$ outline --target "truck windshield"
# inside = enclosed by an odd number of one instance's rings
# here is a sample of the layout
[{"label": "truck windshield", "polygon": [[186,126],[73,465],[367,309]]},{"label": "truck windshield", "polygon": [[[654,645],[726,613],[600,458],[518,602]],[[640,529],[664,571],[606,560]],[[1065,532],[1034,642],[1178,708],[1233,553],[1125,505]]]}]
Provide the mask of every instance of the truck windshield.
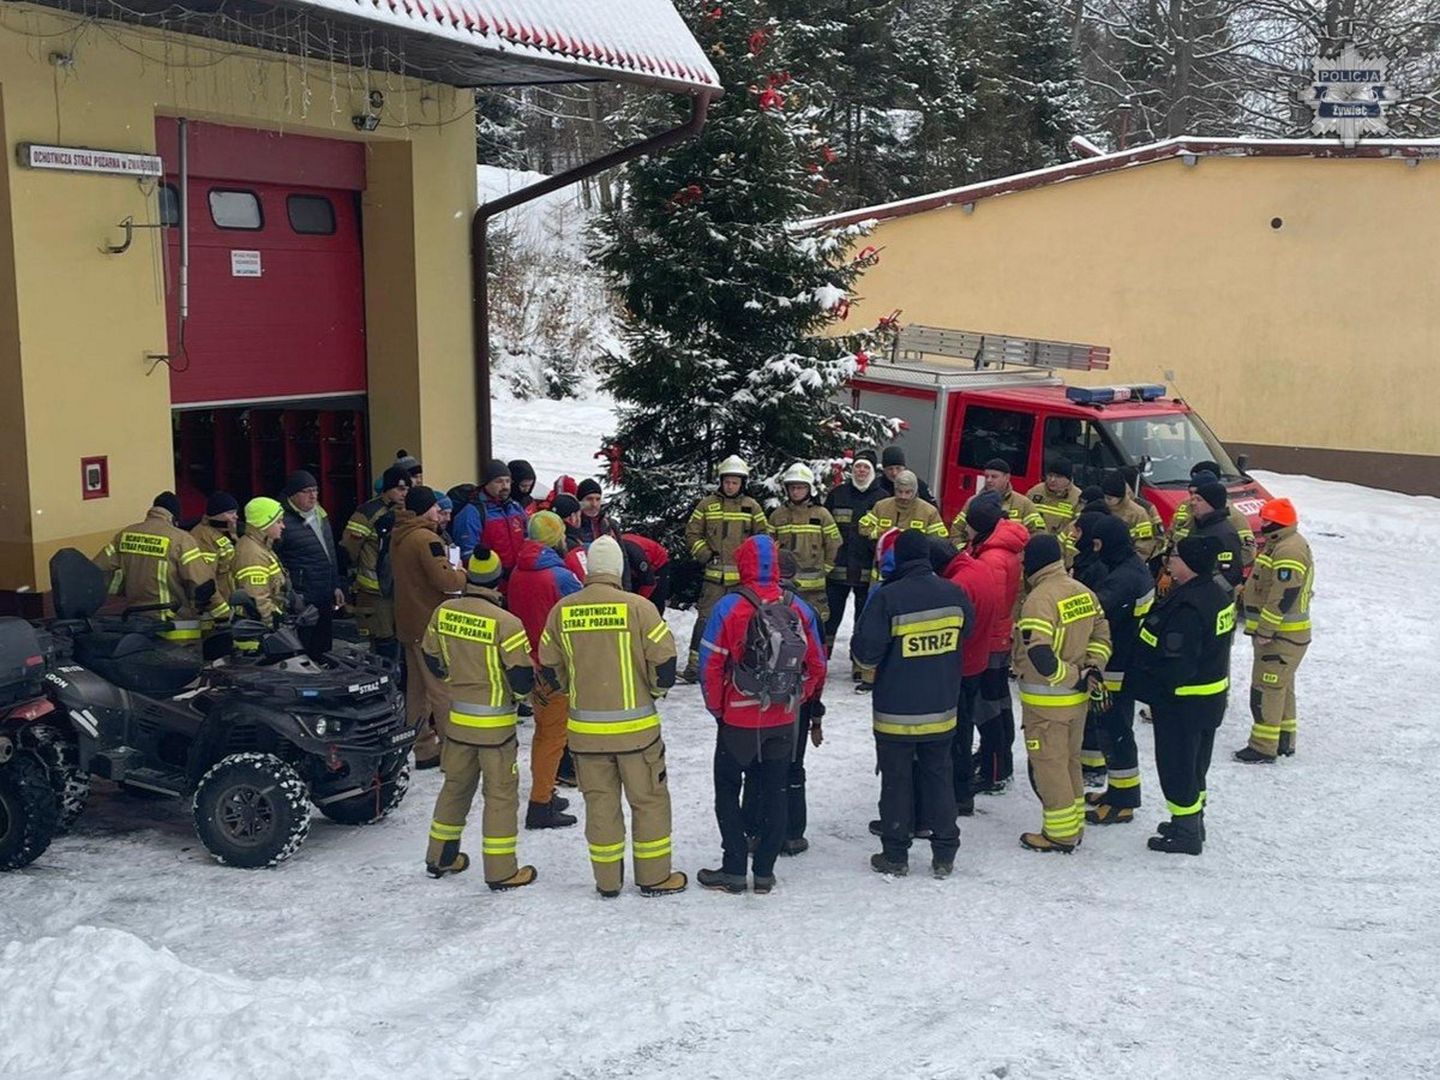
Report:
[{"label": "truck windshield", "polygon": [[1101,421],[1102,426],[1131,462],[1137,463],[1148,456],[1149,466],[1145,476],[1146,482],[1154,486],[1188,485],[1191,466],[1201,461],[1213,461],[1220,466],[1222,480],[1228,482],[1241,479],[1241,474],[1224,448],[1200,418],[1190,413],[1171,413]]}]

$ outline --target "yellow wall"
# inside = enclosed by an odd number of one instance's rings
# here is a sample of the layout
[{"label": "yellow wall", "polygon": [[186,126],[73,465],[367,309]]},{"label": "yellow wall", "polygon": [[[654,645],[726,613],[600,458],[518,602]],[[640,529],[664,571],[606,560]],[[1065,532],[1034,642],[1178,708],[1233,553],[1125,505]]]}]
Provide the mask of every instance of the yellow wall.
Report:
[{"label": "yellow wall", "polygon": [[959,205],[881,222],[866,243],[883,247],[880,261],[859,283],[865,321],[903,308],[900,321],[1109,345],[1113,351],[1110,372],[1076,377],[1076,382],[1158,381],[1170,369],[1176,385],[1227,442],[1440,455],[1440,431],[1428,393],[1440,334],[1440,160],[1409,167],[1399,160],[1201,157],[1193,168],[1177,159],[978,201],[969,215]]},{"label": "yellow wall", "polygon": [[[82,21],[9,3],[0,10],[0,126],[6,159],[0,170],[0,399],[23,395],[24,454],[8,453],[10,431],[0,432],[5,475],[0,495],[0,589],[45,583],[44,565],[58,546],[98,547],[110,532],[140,517],[153,494],[174,484],[167,371],[163,366],[148,376],[144,354],[166,349],[160,232],[142,231],[129,253],[115,257],[99,252],[123,217],[156,221],[154,182],[25,169],[16,164],[16,144],[38,142],[154,153],[156,115],[182,116],[219,123],[367,141],[373,182],[365,194],[366,310],[374,461],[383,465],[400,445],[423,456],[432,477],[458,479],[472,473],[475,455],[469,300],[468,224],[475,202],[472,100],[464,90],[288,59],[187,38]],[[81,500],[79,458],[91,454],[109,455],[111,497],[87,502]],[[372,86],[386,93],[380,130],[358,137],[351,122]],[[4,556],[21,530],[16,520],[26,522],[33,542],[33,566],[26,572]],[[8,480],[23,471],[29,506]],[[74,58],[56,67],[52,53]]]}]

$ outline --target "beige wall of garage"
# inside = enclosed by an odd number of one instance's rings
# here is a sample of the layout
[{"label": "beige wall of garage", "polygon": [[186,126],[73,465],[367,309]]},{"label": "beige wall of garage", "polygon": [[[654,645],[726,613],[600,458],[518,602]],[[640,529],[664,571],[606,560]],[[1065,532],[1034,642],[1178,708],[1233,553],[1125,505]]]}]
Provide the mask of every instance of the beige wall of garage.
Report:
[{"label": "beige wall of garage", "polygon": [[[125,255],[106,255],[100,246],[119,240],[118,221],[157,222],[155,183],[123,177],[40,171],[19,167],[15,147],[30,142],[154,153],[156,116],[181,116],[215,123],[366,141],[369,182],[363,204],[372,460],[385,462],[400,445],[422,456],[432,477],[458,479],[473,472],[475,458],[468,224],[475,206],[473,100],[464,90],[49,13],[43,9],[8,3],[0,14],[0,123],[6,157],[0,168],[0,527],[0,589],[45,586],[48,557],[63,545],[94,551],[117,529],[141,516],[154,493],[174,485],[169,384],[164,366],[147,375],[146,354],[166,350],[161,233],[143,229]],[[109,455],[110,498],[81,500],[80,457]],[[373,87],[386,94],[379,130],[361,137],[351,124]]]},{"label": "beige wall of garage", "polygon": [[1440,429],[1430,397],[1440,333],[1440,160],[1241,156],[1216,155],[1185,165],[1179,157],[977,200],[969,213],[959,204],[882,220],[866,243],[882,248],[880,260],[859,283],[864,322],[902,308],[902,322],[1110,345],[1112,370],[1075,380],[1094,383],[1162,379],[1165,371],[1228,444],[1254,449],[1254,463],[1440,493]]}]

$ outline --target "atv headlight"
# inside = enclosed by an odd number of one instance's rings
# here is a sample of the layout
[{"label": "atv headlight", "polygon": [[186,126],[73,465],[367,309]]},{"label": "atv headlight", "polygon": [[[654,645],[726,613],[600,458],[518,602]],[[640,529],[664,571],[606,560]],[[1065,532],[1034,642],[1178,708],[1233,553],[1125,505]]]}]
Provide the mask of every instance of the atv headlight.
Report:
[{"label": "atv headlight", "polygon": [[322,737],[326,735],[330,729],[326,718],[322,717],[317,717],[312,724],[316,735]]}]

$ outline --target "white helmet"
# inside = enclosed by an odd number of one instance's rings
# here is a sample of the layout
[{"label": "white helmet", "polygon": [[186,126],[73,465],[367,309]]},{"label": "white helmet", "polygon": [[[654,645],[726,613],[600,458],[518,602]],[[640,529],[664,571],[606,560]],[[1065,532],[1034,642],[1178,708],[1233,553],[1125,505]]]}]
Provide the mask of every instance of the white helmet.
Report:
[{"label": "white helmet", "polygon": [[782,485],[787,486],[791,484],[807,484],[813,493],[815,486],[815,479],[813,471],[807,466],[802,463],[796,463],[791,465],[781,478]]},{"label": "white helmet", "polygon": [[743,459],[737,455],[731,455],[721,462],[718,469],[718,475],[722,478],[726,476],[736,476],[747,479],[751,473],[749,467]]}]

